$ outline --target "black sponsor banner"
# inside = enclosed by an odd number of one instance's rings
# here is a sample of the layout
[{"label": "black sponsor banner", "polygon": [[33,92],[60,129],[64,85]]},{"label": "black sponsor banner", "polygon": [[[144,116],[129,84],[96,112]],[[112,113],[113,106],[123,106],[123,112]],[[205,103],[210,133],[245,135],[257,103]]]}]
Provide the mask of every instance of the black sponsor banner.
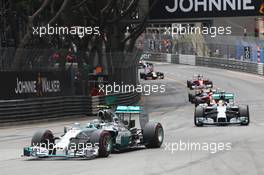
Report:
[{"label": "black sponsor banner", "polygon": [[[150,14],[150,19],[169,19],[192,18],[196,18],[217,17],[227,17],[250,16],[264,16],[264,0],[159,0],[155,5]],[[155,0],[150,0],[150,6],[157,1]]]},{"label": "black sponsor banner", "polygon": [[0,99],[15,99],[24,98],[41,97],[54,96],[69,95],[71,91],[71,80],[69,72],[47,72],[27,71],[17,72],[13,71],[7,72],[0,72],[1,89],[0,90]]}]

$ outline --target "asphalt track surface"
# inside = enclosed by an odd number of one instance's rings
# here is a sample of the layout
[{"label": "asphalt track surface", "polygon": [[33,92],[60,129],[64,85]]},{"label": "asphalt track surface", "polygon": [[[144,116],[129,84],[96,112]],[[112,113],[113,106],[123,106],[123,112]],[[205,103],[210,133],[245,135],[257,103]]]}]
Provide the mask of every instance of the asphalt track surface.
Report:
[{"label": "asphalt track surface", "polygon": [[[150,119],[154,121],[161,121],[165,130],[165,139],[162,148],[158,149],[145,149],[116,154],[111,154],[108,158],[104,158],[91,160],[82,160],[70,159],[66,160],[56,159],[32,159],[20,157],[22,153],[22,148],[30,144],[31,137],[34,132],[40,129],[50,129],[57,135],[62,133],[64,125],[76,120],[36,124],[13,127],[8,127],[0,129],[0,174],[3,175],[42,175],[46,174],[51,175],[67,174],[76,175],[104,175],[108,174],[123,175],[137,174],[138,175],[165,175],[169,174],[178,175],[221,175],[225,174],[232,175],[264,175],[264,118],[263,114],[264,110],[264,78],[259,76],[217,69],[206,68],[181,65],[162,64],[155,67],[157,71],[161,71],[165,73],[165,80],[147,81],[143,81],[143,83],[154,84],[166,84],[166,92],[162,94],[153,94],[150,96],[144,96],[142,102],[149,113]],[[187,102],[187,95],[186,80],[198,73],[202,74],[213,80],[214,84],[221,89],[235,93],[236,102],[240,104],[248,104],[250,108],[251,122],[249,126],[228,126],[222,127],[214,126],[198,128],[194,126],[193,121],[194,106]],[[198,150],[179,150],[173,152],[166,147],[170,144],[175,143],[179,145],[179,141],[189,143],[205,143],[209,144],[216,143],[231,143],[231,150],[220,151],[214,154],[210,151]]]}]

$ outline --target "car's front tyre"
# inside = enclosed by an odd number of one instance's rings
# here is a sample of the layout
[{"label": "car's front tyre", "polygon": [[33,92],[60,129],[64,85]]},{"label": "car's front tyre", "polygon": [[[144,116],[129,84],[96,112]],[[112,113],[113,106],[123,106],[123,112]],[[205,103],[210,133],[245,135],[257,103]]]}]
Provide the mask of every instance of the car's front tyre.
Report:
[{"label": "car's front tyre", "polygon": [[244,105],[246,106],[239,106],[239,116],[240,118],[244,118],[245,120],[241,122],[241,125],[245,126],[249,125],[250,121],[249,109],[248,105]]},{"label": "car's front tyre", "polygon": [[98,153],[98,157],[108,157],[112,150],[113,144],[112,146],[112,141],[111,134],[109,132],[102,130],[96,130],[91,134],[91,138],[90,140],[93,145],[94,146],[98,146],[99,148]]},{"label": "car's front tyre", "polygon": [[53,148],[55,144],[55,139],[53,134],[52,131],[48,130],[43,130],[36,132],[33,136],[31,142],[31,146],[34,147],[41,147],[45,148],[49,150],[49,154],[55,154],[55,150]]},{"label": "car's front tyre", "polygon": [[200,106],[198,106],[195,108],[194,117],[194,122],[195,126],[200,127],[204,126],[202,125],[204,124],[197,119],[205,117],[204,116],[204,108]]}]

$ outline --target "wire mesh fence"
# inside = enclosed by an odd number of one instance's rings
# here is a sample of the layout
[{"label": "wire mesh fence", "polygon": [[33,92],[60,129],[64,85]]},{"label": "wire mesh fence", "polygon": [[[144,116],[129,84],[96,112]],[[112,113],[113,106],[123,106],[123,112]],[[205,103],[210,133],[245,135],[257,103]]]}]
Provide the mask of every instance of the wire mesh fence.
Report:
[{"label": "wire mesh fence", "polygon": [[172,36],[174,35],[158,34],[149,34],[144,34],[144,48],[145,52],[153,52],[164,53],[181,54],[196,55],[202,57],[214,57],[219,58],[234,59],[246,61],[257,62],[263,63],[264,51],[264,40],[252,37],[243,37],[235,36],[219,35],[212,37],[207,35],[191,34]]},{"label": "wire mesh fence", "polygon": [[[66,50],[62,55],[62,52],[54,49],[22,49],[18,52],[15,48],[6,48],[0,48],[0,71],[7,71],[16,70],[15,63],[18,57],[20,61],[22,66],[22,70],[42,70],[46,71],[59,70],[63,67],[65,71],[66,70],[72,69],[73,75],[76,79],[81,77],[86,80],[90,80],[92,75],[96,76],[96,74],[106,76],[109,84],[115,82],[117,83],[132,84],[134,85],[138,83],[137,73],[137,69],[138,63],[141,53],[139,51],[131,53],[118,52],[114,53],[109,53],[95,54],[92,58],[90,53],[84,51],[83,54],[76,53]],[[100,67],[102,71],[96,72],[97,68]],[[79,74],[87,74],[81,76]],[[98,81],[95,78],[94,81]]]},{"label": "wire mesh fence", "polygon": [[51,68],[51,64],[53,63],[52,55],[55,51],[51,49],[20,49],[19,54],[20,55],[15,55],[18,54],[17,49],[12,47],[7,47],[1,48],[0,46],[0,70],[11,70],[16,68],[14,66],[15,62],[15,58],[18,56],[24,69],[44,69]]}]

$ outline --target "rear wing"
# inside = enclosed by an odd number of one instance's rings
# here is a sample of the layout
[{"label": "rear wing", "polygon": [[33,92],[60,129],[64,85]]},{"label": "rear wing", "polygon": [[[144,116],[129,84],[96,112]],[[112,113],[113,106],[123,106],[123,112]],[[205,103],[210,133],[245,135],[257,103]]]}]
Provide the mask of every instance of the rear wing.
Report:
[{"label": "rear wing", "polygon": [[220,100],[222,95],[223,97],[224,95],[224,99],[227,100],[231,100],[232,99],[233,101],[234,97],[234,94],[232,93],[223,93],[225,94],[218,93],[214,93],[213,95],[213,99],[216,100]]},{"label": "rear wing", "polygon": [[115,113],[123,114],[127,113],[125,114],[137,114],[141,113],[141,107],[139,106],[117,106]]},{"label": "rear wing", "polygon": [[205,76],[201,75],[197,74],[199,75],[193,75],[193,78],[198,78],[199,77],[203,78]]}]

